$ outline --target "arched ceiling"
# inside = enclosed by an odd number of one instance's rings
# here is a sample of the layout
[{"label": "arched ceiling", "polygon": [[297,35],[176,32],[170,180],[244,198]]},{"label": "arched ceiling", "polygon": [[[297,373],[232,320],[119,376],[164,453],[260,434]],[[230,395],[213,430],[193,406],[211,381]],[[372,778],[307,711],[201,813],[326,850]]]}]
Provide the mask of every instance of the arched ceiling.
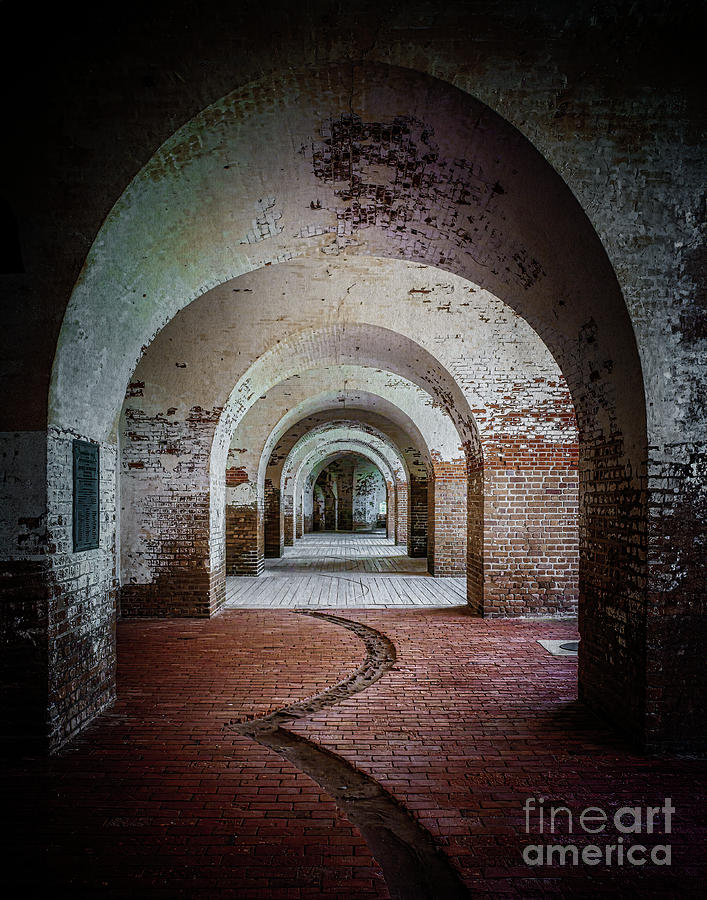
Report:
[{"label": "arched ceiling", "polygon": [[[395,477],[382,456],[378,455],[376,451],[361,445],[356,450],[357,442],[351,442],[348,449],[332,451],[316,461],[307,465],[298,481],[303,491],[308,480],[314,486],[321,473],[334,462],[349,457],[361,457],[374,465],[379,470],[384,481],[395,485]],[[347,446],[344,441],[340,446]]]},{"label": "arched ceiling", "polygon": [[[388,434],[406,455],[409,467],[430,466],[432,446],[438,459],[454,459],[463,454],[459,435],[450,419],[428,394],[407,380],[382,370],[358,366],[329,366],[303,372],[274,385],[251,406],[234,431],[229,450],[229,466],[236,466],[254,478],[253,471],[259,469],[259,482],[262,486],[266,468],[280,467],[292,444],[303,433],[320,424],[343,416],[371,424]],[[279,475],[270,474],[270,479],[279,481]]]},{"label": "arched ceiling", "polygon": [[301,488],[302,480],[307,477],[313,465],[333,450],[352,449],[359,448],[373,454],[385,462],[386,468],[394,479],[400,481],[410,479],[404,457],[399,450],[386,436],[358,423],[352,421],[343,423],[339,422],[323,425],[302,437],[292,448],[283,467],[280,486],[282,494],[294,493]]},{"label": "arched ceiling", "polygon": [[[430,448],[434,447],[440,459],[455,459],[464,453],[459,435],[450,419],[428,393],[402,377],[375,368],[342,366],[314,369],[282,382],[264,398],[280,405],[286,400],[288,409],[269,436],[263,454],[263,465],[269,465],[271,453],[277,453],[278,445],[287,431],[299,423],[305,428],[309,417],[329,411],[349,415],[355,412],[362,420],[369,415],[385,418],[407,432],[413,445],[422,451],[428,461]],[[237,443],[240,426],[233,438]]]},{"label": "arched ceiling", "polygon": [[[456,380],[431,352],[409,337],[376,324],[348,321],[338,315],[332,323],[316,329],[301,329],[281,339],[262,354],[239,381],[229,396],[215,435],[212,468],[216,471],[218,458],[229,445],[233,430],[255,400],[280,381],[311,368],[344,364],[379,367],[403,376],[430,393],[447,411],[465,442],[478,449],[477,430],[469,405]],[[298,298],[298,309],[302,309],[307,298]]]},{"label": "arched ceiling", "polygon": [[[202,421],[219,419],[217,450],[225,455],[224,448],[240,418],[281,382],[312,370],[367,364],[410,382],[431,398],[432,408],[450,416],[463,439],[474,446],[477,423],[482,434],[497,431],[518,435],[531,434],[542,421],[544,439],[553,432],[559,442],[575,439],[575,420],[567,386],[553,358],[533,330],[506,305],[460,278],[401,261],[358,260],[354,274],[347,264],[329,260],[324,270],[313,261],[303,260],[250,274],[214,290],[182,311],[160,334],[137,366],[125,410],[147,421],[155,419],[188,425],[197,413]],[[392,324],[396,331],[379,326],[381,321]],[[212,472],[222,464],[215,457]]]},{"label": "arched ceiling", "polygon": [[279,480],[278,475],[287,465],[287,460],[298,441],[324,429],[340,428],[347,429],[360,438],[363,433],[377,434],[394,446],[400,458],[404,461],[407,472],[417,479],[427,479],[430,453],[424,443],[419,444],[408,432],[386,417],[368,410],[327,408],[301,420],[289,429],[278,443],[276,451],[267,456],[267,447],[261,457],[258,483],[262,486],[265,476],[274,484]]},{"label": "arched ceiling", "polygon": [[168,140],[117,202],[95,242],[72,297],[59,343],[51,391],[50,422],[107,437],[138,357],[179,308],[241,273],[298,257],[312,257],[322,269],[336,256],[402,257],[455,272],[494,292],[524,316],[548,342],[576,397],[606,432],[616,423],[617,407],[640,431],[641,382],[632,330],[611,268],[594,232],[561,179],[519,133],[475,99],[430,77],[383,65],[292,72],[243,88],[204,111]]}]

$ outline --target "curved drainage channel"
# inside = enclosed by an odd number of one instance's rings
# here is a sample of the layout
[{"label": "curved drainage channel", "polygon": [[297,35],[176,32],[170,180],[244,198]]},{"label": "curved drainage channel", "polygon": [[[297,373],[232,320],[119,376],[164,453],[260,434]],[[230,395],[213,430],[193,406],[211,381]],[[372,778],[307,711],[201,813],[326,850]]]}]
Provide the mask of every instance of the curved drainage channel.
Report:
[{"label": "curved drainage channel", "polygon": [[366,647],[366,658],[363,664],[348,678],[314,697],[294,704],[260,718],[229,723],[226,727],[252,739],[283,756],[320,785],[353,824],[360,830],[381,867],[391,896],[395,900],[461,900],[470,896],[458,874],[434,843],[430,834],[414,819],[412,815],[374,780],[337,755],[286,729],[287,724],[335,704],[363,690],[380,678],[397,661],[394,644],[381,633],[360,623],[327,613],[296,610],[297,614],[323,619],[350,630],[363,640]]}]

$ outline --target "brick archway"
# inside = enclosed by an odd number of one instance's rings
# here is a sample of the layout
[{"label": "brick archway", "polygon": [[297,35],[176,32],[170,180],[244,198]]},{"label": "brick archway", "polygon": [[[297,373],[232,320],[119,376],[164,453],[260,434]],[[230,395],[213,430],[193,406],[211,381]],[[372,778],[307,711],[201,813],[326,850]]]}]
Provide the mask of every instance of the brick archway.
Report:
[{"label": "brick archway", "polygon": [[[528,142],[506,122],[470,96],[421,74],[376,65],[363,69],[352,67],[291,73],[233,95],[183,127],[130,185],[104,226],[75,289],[59,342],[50,394],[50,456],[60,458],[70,429],[107,445],[122,393],[141,349],[180,307],[213,286],[249,269],[327,248],[355,255],[404,257],[455,272],[494,292],[533,326],[555,356],[573,394],[580,432],[583,634],[580,680],[584,697],[641,732],[645,721],[646,506],[643,485],[647,459],[642,375],[631,324],[612,268],[598,238],[565,184]],[[237,195],[240,207],[228,209],[235,230],[227,238],[245,251],[227,261],[206,230],[192,235],[186,221],[151,231],[151,212],[178,183],[182,184],[173,216],[193,200],[183,186],[205,182],[229,205]],[[247,146],[249,127],[274,135],[283,128],[309,136],[311,152],[276,160],[293,192],[281,191],[273,176],[271,194],[256,197],[230,162]],[[411,171],[420,166],[423,176],[390,204],[385,200],[387,179],[397,164],[385,155],[380,184],[357,173],[345,192],[338,185],[337,159],[353,155],[359,142],[398,146]],[[139,321],[121,304],[112,318],[104,314],[114,303],[114,284],[128,282],[139,286],[145,299]],[[127,249],[137,243],[145,247],[145,259],[165,261],[160,267],[134,259],[134,271],[115,273],[112,259],[132,259]],[[176,272],[174,240],[186,247],[192,239],[201,256]],[[315,215],[294,237],[290,218],[306,199]],[[295,95],[306,78],[308,107],[287,104],[287,122],[283,121],[281,98]],[[396,210],[413,208],[421,203],[427,229],[413,228]],[[325,114],[312,117],[310,104],[319,89],[326,94]],[[109,368],[96,362],[106,346],[117,348]],[[208,133],[219,150],[207,157],[200,150]],[[425,203],[424,184],[435,183],[436,204]],[[408,107],[411,94],[422,98],[412,116]],[[385,198],[380,207],[369,196],[372,187]],[[371,211],[360,217],[361,200],[370,201]],[[276,162],[261,154],[263,171]],[[217,202],[211,212],[218,223],[222,212]],[[101,398],[89,409],[86,396]],[[108,242],[113,250],[110,258],[102,252]],[[343,222],[332,231],[328,219]],[[461,218],[468,205],[475,214]]]}]

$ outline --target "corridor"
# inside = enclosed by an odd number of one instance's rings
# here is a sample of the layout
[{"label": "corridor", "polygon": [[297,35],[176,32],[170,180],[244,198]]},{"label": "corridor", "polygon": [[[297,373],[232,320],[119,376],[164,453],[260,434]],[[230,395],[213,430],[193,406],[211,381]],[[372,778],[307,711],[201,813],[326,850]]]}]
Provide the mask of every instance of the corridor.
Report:
[{"label": "corridor", "polygon": [[5,189],[0,192],[0,425],[0,736],[5,758],[5,896],[89,900],[462,900],[687,899],[704,896],[707,879],[707,605],[707,374],[705,296],[703,3],[431,0],[285,0],[267,3],[171,0],[112,7],[109,22],[86,5],[4,3]]},{"label": "corridor", "polygon": [[227,578],[226,608],[336,608],[445,607],[466,605],[466,578],[433,578],[427,574],[427,559],[408,557],[405,546],[396,546],[382,531],[370,533],[308,533],[292,547],[287,547],[282,558],[266,560],[264,575],[259,578],[232,576]]}]

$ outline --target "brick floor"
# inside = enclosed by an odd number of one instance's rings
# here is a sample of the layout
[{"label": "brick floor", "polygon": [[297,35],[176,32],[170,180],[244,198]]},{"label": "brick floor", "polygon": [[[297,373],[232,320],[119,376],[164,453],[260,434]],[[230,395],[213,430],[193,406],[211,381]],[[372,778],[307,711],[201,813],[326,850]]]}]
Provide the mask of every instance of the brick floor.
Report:
[{"label": "brick floor", "polygon": [[[259,715],[316,693],[349,673],[363,661],[364,647],[355,635],[332,624],[283,610],[230,610],[210,621],[127,620],[119,623],[119,702],[57,756],[49,760],[29,759],[7,766],[14,842],[4,871],[21,875],[24,889],[48,876],[52,894],[81,897],[360,898],[389,896],[381,871],[360,834],[315,783],[280,756],[223,727],[234,718]],[[576,659],[551,656],[536,639],[575,636],[572,624],[473,619],[460,609],[347,610],[345,614],[385,633],[396,645],[399,657],[393,669],[362,693],[293,724],[293,729],[343,756],[381,783],[412,811],[445,849],[476,897],[701,897],[705,871],[704,762],[690,759],[647,759],[635,753],[576,702]],[[540,840],[524,835],[523,800],[542,796],[579,814],[582,808],[659,805],[669,796],[675,807],[671,867],[583,865],[535,869],[522,864],[521,847]],[[666,836],[625,835],[626,842],[667,843]],[[604,833],[584,842],[605,845]],[[582,842],[563,834],[554,843]]]}]

